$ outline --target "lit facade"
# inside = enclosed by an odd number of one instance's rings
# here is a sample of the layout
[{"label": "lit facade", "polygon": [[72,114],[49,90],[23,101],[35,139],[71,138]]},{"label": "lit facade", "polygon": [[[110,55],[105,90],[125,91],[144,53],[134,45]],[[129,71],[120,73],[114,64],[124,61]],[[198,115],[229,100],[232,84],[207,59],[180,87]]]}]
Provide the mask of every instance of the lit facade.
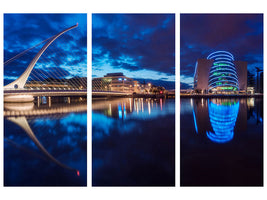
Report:
[{"label": "lit facade", "polygon": [[209,74],[208,90],[212,92],[221,91],[226,92],[231,91],[235,91],[239,90],[238,79],[236,69],[234,63],[233,64],[234,59],[233,55],[231,53],[224,51],[219,51],[212,53],[206,58],[214,60]]},{"label": "lit facade", "polygon": [[247,88],[247,63],[243,61],[235,61],[234,56],[230,53],[226,51],[217,51],[212,53],[205,59],[198,59],[196,65],[194,79],[194,90],[199,93],[230,93],[244,90],[245,92]]},{"label": "lit facade", "polygon": [[108,91],[125,92],[130,93],[134,92],[136,88],[134,86],[134,80],[123,75],[123,73],[107,73],[104,77],[96,78],[95,77],[92,81],[92,90],[95,91]]},{"label": "lit facade", "polygon": [[213,60],[203,59],[198,59],[196,65],[195,69],[194,82],[194,90],[197,90],[202,93],[206,93],[208,92],[208,88],[209,76],[210,70],[213,63]]}]

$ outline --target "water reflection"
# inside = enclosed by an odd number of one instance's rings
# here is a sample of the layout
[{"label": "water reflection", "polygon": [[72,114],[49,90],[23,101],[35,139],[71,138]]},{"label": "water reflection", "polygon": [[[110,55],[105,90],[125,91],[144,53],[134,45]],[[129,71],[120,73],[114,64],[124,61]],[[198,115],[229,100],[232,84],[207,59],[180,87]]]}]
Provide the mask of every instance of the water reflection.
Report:
[{"label": "water reflection", "polygon": [[99,100],[93,101],[92,105],[92,109],[94,113],[100,113],[105,115],[106,116],[118,119],[127,120],[128,117],[133,118],[142,118],[147,119],[159,116],[160,115],[164,115],[174,113],[175,111],[173,104],[168,104],[164,105],[166,100],[161,98],[159,99],[155,99],[147,98],[149,99],[137,98],[120,98],[122,99],[107,100],[103,100],[105,101]]},{"label": "water reflection", "polygon": [[[213,142],[219,143],[223,143],[228,142],[232,140],[234,136],[234,131],[237,118],[239,111],[240,104],[238,99],[207,99],[201,98],[203,99],[195,99],[195,103],[193,108],[193,116],[195,128],[196,133],[206,134],[209,139]],[[243,121],[245,126],[246,122],[247,121]]]},{"label": "water reflection", "polygon": [[19,103],[5,103],[4,106],[4,117],[16,116],[34,116],[49,115],[53,115],[66,113],[77,112],[83,112],[87,110],[87,107],[86,100],[74,99],[70,102],[70,101],[65,102],[65,98],[54,98],[52,102],[51,100],[51,96],[49,102],[45,101],[38,101],[34,103],[35,102]]},{"label": "water reflection", "polygon": [[237,100],[229,100],[221,99],[219,100],[216,99],[209,101],[208,106],[210,121],[211,125],[213,129],[213,132],[209,131],[205,132],[210,140],[214,142],[220,143],[224,143],[229,141],[233,139],[234,135],[234,129],[239,109],[239,101]]},{"label": "water reflection", "polygon": [[181,176],[181,185],[184,186],[263,186],[263,98],[214,98],[210,99],[202,98],[181,98],[181,128],[180,132],[181,146],[181,158],[180,162]]},{"label": "water reflection", "polygon": [[[262,104],[255,104],[255,102],[260,100],[254,98],[240,99],[206,99],[203,98],[199,99],[190,99],[190,104],[183,103],[183,106],[181,110],[181,114],[188,113],[192,110],[194,125],[196,134],[206,134],[209,139],[214,142],[219,143],[223,143],[231,141],[234,137],[234,134],[236,130],[242,131],[246,130],[247,126],[247,119],[252,119],[257,125],[263,122]],[[238,126],[235,124],[239,124]]]},{"label": "water reflection", "polygon": [[[4,135],[5,143],[5,158],[4,163],[5,179],[4,183],[6,186],[35,185],[45,186],[46,185],[86,185],[86,131],[87,121],[86,112],[87,108],[86,101],[82,101],[78,99],[74,98],[70,101],[65,102],[64,98],[54,98],[49,100],[42,98],[42,101],[26,103],[5,103],[4,106],[5,131]],[[11,164],[16,156],[16,165]],[[31,169],[32,173],[24,173]],[[26,133],[27,138],[21,133]],[[59,172],[60,168],[65,170]],[[51,165],[52,162],[57,165]],[[19,149],[24,151],[18,151]]]},{"label": "water reflection", "polygon": [[35,144],[47,158],[61,167],[65,168],[72,171],[75,171],[78,176],[79,176],[80,173],[79,170],[73,168],[64,164],[59,161],[47,151],[47,150],[40,142],[37,138],[36,136],[30,127],[26,118],[24,117],[9,117],[6,119],[16,124],[22,128],[25,132],[31,139]]},{"label": "water reflection", "polygon": [[174,185],[175,175],[175,169],[174,165],[175,161],[175,140],[174,136],[175,132],[175,103],[173,99],[156,99],[134,98],[120,98],[122,99],[102,100],[94,100],[92,103],[92,158],[92,177],[94,186],[157,186],[161,185],[170,186]]}]

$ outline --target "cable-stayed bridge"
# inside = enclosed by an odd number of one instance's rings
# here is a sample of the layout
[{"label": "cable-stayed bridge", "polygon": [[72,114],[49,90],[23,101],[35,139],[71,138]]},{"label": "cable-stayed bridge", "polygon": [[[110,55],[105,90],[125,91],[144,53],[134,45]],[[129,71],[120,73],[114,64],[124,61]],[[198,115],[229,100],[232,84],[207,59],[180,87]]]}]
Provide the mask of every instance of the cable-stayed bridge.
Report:
[{"label": "cable-stayed bridge", "polygon": [[[41,68],[34,69],[38,60],[39,60],[42,55],[55,40],[65,33],[77,27],[78,23],[39,43],[28,49],[5,61],[4,66],[5,66],[16,60],[26,54],[31,50],[43,44],[42,48],[38,52],[31,61],[26,69],[17,79],[10,83],[4,86],[4,102],[24,102],[33,101],[34,97],[41,96],[87,96],[87,78],[78,76],[67,78],[65,78],[69,76],[71,69],[68,71],[60,67],[61,61],[54,58],[51,62],[52,57],[50,56],[46,58],[45,63],[52,62],[57,67],[48,67],[48,69],[39,69]],[[55,47],[56,51],[59,50]]]}]

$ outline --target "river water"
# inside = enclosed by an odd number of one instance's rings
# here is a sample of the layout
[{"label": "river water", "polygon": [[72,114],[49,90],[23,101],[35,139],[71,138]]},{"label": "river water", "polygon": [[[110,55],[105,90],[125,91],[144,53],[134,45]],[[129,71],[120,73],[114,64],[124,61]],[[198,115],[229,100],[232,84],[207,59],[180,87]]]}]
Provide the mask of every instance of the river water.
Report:
[{"label": "river water", "polygon": [[111,100],[93,100],[92,107],[92,178],[93,186],[174,186],[175,182],[175,103],[174,99],[156,99],[134,98],[122,98]]},{"label": "river water", "polygon": [[86,100],[79,98],[54,98],[50,101],[44,97],[40,101],[32,103],[4,103],[4,186],[87,186],[87,111]]},{"label": "river water", "polygon": [[213,99],[196,98],[198,99],[181,98],[181,105],[180,148],[181,163],[180,164],[181,186],[263,186],[263,98]]}]

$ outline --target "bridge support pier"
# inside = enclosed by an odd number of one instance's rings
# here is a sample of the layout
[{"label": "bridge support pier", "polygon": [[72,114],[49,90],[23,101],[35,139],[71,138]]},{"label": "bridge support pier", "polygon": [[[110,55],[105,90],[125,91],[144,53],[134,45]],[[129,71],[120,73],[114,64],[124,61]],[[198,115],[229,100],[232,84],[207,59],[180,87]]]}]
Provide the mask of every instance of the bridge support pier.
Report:
[{"label": "bridge support pier", "polygon": [[51,96],[49,96],[48,99],[48,104],[50,108],[51,106]]},{"label": "bridge support pier", "polygon": [[37,96],[37,107],[40,107],[40,96]]}]

